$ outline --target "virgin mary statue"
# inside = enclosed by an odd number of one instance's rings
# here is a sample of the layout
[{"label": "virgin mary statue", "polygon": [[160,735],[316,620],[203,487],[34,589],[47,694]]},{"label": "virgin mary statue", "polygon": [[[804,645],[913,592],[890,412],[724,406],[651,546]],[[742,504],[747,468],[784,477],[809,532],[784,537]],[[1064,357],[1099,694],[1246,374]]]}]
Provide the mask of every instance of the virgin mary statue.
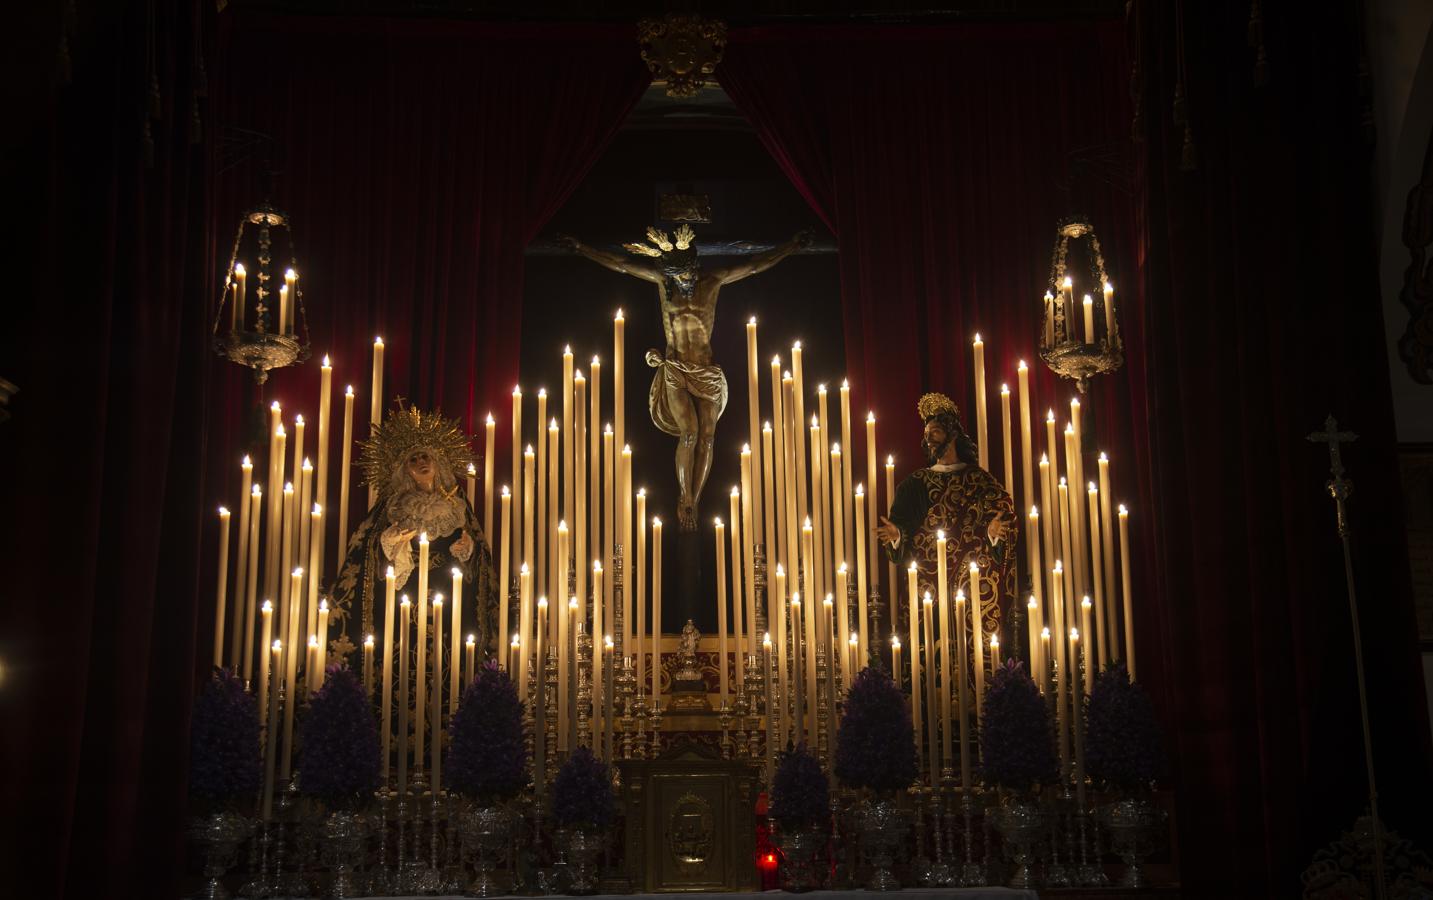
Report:
[{"label": "virgin mary statue", "polygon": [[377,628],[384,620],[387,569],[394,569],[396,596],[407,595],[418,609],[420,538],[427,535],[429,610],[434,594],[443,594],[445,604],[452,603],[454,574],[462,574],[463,630],[477,635],[478,645],[486,656],[493,634],[497,592],[490,548],[472,506],[455,475],[470,462],[469,442],[456,421],[401,405],[361,445],[361,463],[368,484],[377,488],[377,501],[349,540],[346,559],[333,588],[333,597],[350,622],[356,609],[361,609],[362,635],[375,634],[381,647],[382,634]]}]

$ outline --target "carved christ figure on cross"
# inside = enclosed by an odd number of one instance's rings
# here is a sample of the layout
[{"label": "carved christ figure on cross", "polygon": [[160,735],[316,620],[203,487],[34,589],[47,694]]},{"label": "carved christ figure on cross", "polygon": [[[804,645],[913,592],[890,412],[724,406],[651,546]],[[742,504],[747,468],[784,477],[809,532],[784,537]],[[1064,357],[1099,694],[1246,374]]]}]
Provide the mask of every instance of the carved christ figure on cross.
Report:
[{"label": "carved christ figure on cross", "polygon": [[656,371],[649,394],[649,410],[657,428],[678,438],[676,470],[680,492],[678,514],[681,531],[695,532],[697,505],[711,467],[716,424],[729,397],[724,373],[712,360],[711,338],[719,292],[723,286],[767,269],[811,242],[805,231],[771,250],[731,265],[702,269],[691,229],[682,224],[673,236],[649,227],[646,242],[624,244],[633,259],[585,245],[571,236],[558,236],[571,250],[613,271],[656,284],[666,344],[665,351],[648,350],[644,359]]}]

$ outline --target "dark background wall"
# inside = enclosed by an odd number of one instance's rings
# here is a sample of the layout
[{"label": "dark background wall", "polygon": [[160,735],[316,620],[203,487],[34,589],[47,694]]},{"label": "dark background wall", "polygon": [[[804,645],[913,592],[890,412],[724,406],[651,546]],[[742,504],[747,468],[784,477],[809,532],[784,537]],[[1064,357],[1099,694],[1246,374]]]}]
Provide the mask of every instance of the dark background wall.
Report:
[{"label": "dark background wall", "polygon": [[[839,386],[845,367],[840,314],[840,288],[833,240],[745,124],[702,112],[684,121],[652,121],[651,107],[664,105],[656,87],[547,229],[547,237],[567,232],[594,246],[618,251],[622,242],[640,239],[647,225],[656,224],[658,194],[689,190],[711,196],[712,223],[694,226],[700,244],[742,242],[763,246],[778,244],[804,228],[814,232],[814,246],[763,273],[725,287],[721,292],[712,342],[715,361],[726,371],[730,401],[718,424],[711,474],[700,501],[697,535],[679,535],[676,525],[677,487],[674,465],[676,439],[658,431],[647,413],[652,371],[641,361],[645,350],[664,346],[655,285],[609,271],[540,241],[529,250],[523,305],[521,381],[525,392],[560,386],[562,347],[572,345],[577,367],[585,372],[594,353],[601,357],[604,421],[610,421],[612,406],[612,316],[619,306],[627,317],[626,437],[633,450],[633,486],[647,488],[649,515],[664,519],[663,623],[666,633],[677,632],[689,617],[706,634],[716,629],[713,518],[729,519],[729,492],[740,481],[739,452],[748,439],[745,322],[756,315],[761,366],[762,421],[771,418],[769,364],[775,353],[789,369],[791,343],[802,340],[804,377],[811,392],[823,381],[830,386],[830,415],[839,423]],[[694,540],[700,561],[699,577],[682,579],[678,542]],[[697,586],[695,596],[682,592],[681,582]],[[533,414],[533,400],[525,408],[525,423]],[[853,420],[863,420],[865,411],[852,410]]]}]

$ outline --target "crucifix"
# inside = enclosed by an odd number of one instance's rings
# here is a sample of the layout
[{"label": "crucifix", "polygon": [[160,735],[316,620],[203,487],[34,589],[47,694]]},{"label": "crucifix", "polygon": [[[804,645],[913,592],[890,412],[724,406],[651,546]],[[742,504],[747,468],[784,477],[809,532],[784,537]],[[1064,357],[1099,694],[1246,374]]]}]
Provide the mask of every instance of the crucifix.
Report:
[{"label": "crucifix", "polygon": [[1378,812],[1376,787],[1359,619],[1351,554],[1350,531],[1346,514],[1346,502],[1352,491],[1352,482],[1344,477],[1346,471],[1342,463],[1340,445],[1357,440],[1358,434],[1338,430],[1337,420],[1330,414],[1325,421],[1323,431],[1310,433],[1306,438],[1309,442],[1326,444],[1330,454],[1332,478],[1326,484],[1326,489],[1336,504],[1337,527],[1343,548],[1347,591],[1349,602],[1365,753],[1374,854],[1374,872],[1376,897],[1387,898],[1382,828]]},{"label": "crucifix", "polygon": [[671,236],[654,228],[647,228],[647,241],[623,245],[636,259],[587,246],[573,237],[563,235],[558,238],[574,252],[613,271],[656,284],[665,340],[665,351],[647,350],[645,362],[656,370],[649,395],[649,412],[658,429],[677,438],[676,471],[680,492],[678,514],[681,532],[696,532],[696,508],[711,467],[716,424],[726,405],[728,393],[724,372],[713,360],[710,341],[720,289],[726,285],[766,270],[810,243],[810,235],[803,231],[784,244],[735,264],[703,269],[699,261],[693,230],[683,223]]}]

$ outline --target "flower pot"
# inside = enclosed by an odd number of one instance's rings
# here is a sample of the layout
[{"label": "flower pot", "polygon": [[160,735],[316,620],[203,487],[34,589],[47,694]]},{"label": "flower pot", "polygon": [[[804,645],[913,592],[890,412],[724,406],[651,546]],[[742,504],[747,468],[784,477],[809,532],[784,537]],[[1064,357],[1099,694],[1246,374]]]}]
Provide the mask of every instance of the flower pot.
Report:
[{"label": "flower pot", "polygon": [[1121,883],[1121,887],[1138,888],[1146,885],[1142,867],[1143,860],[1152,851],[1155,841],[1155,829],[1165,821],[1166,813],[1155,806],[1150,800],[1141,798],[1127,798],[1109,804],[1100,809],[1100,815],[1110,833],[1112,844],[1116,852],[1126,864],[1126,871]]},{"label": "flower pot", "polygon": [[367,822],[365,817],[356,812],[344,809],[331,812],[323,823],[321,839],[324,861],[333,873],[327,896],[338,900],[358,896],[362,893],[353,876],[354,869],[362,861],[367,835]]},{"label": "flower pot", "polygon": [[789,827],[778,824],[773,839],[780,852],[778,874],[781,890],[796,893],[808,891],[821,887],[826,869],[825,856],[828,839],[825,830],[815,825]]},{"label": "flower pot", "polygon": [[504,856],[513,834],[513,821],[510,811],[502,805],[475,806],[462,816],[461,827],[464,855],[474,865],[475,875],[468,887],[468,893],[481,898],[505,893],[507,888],[494,873]]},{"label": "flower pot", "polygon": [[865,889],[872,891],[900,890],[900,884],[891,872],[895,850],[899,846],[911,824],[911,817],[907,811],[899,809],[893,799],[886,797],[879,797],[862,804],[857,813],[856,822],[861,845],[861,851],[872,871]]},{"label": "flower pot", "polygon": [[250,833],[252,824],[248,819],[232,812],[221,811],[196,819],[191,823],[189,831],[191,839],[203,849],[205,883],[196,896],[205,900],[227,900],[230,895],[222,883],[222,877],[234,863],[239,844]]},{"label": "flower pot", "polygon": [[992,811],[992,824],[1005,841],[1016,866],[1009,882],[1010,888],[1031,890],[1039,885],[1032,866],[1035,859],[1034,845],[1043,833],[1045,819],[1042,809],[1034,802],[1021,796],[1011,796],[999,807]]},{"label": "flower pot", "polygon": [[570,872],[572,881],[570,892],[575,895],[596,894],[598,874],[596,860],[604,844],[604,834],[593,827],[572,827],[564,830],[560,837],[564,848],[569,858]]}]

